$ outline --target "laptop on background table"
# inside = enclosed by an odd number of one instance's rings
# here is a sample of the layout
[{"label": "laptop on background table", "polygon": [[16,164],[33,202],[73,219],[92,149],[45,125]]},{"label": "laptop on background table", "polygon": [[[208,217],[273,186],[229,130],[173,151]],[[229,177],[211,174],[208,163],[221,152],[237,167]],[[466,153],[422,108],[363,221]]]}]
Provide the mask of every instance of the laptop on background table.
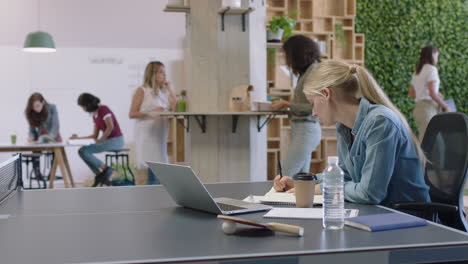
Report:
[{"label": "laptop on background table", "polygon": [[166,189],[169,194],[178,205],[189,208],[203,211],[215,214],[231,215],[236,214],[269,210],[273,208],[267,205],[252,203],[230,198],[213,198],[206,188],[202,183],[191,167],[187,166],[147,161],[147,163],[160,182]]}]

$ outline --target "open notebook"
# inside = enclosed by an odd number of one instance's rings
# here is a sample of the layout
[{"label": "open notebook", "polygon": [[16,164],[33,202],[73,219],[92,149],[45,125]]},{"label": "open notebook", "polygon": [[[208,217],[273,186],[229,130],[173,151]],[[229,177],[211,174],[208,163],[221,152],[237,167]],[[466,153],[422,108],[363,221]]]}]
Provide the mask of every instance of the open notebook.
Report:
[{"label": "open notebook", "polygon": [[[274,205],[290,205],[294,206],[296,202],[295,194],[291,193],[281,192],[276,192],[273,188],[262,197],[259,197],[260,202],[265,204]],[[314,198],[314,204],[322,204],[323,202],[323,196],[321,195],[315,195]]]}]

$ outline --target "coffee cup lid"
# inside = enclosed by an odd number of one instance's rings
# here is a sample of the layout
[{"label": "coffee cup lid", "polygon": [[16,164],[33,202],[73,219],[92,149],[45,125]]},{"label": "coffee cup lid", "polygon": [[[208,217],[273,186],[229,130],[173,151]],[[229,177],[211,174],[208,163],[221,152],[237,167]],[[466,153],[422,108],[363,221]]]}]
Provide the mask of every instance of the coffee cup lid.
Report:
[{"label": "coffee cup lid", "polygon": [[308,181],[317,180],[317,178],[315,174],[309,173],[298,173],[293,176],[293,180],[297,180]]}]

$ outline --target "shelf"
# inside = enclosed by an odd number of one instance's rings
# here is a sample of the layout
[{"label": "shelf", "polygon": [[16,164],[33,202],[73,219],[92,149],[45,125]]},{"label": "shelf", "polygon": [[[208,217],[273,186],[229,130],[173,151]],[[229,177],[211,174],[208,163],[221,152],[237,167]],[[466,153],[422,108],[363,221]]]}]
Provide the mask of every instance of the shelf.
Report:
[{"label": "shelf", "polygon": [[347,5],[346,11],[346,15],[351,16],[355,16],[356,14],[356,1],[354,0],[347,0],[346,6]]},{"label": "shelf", "polygon": [[286,0],[268,0],[267,3],[267,7],[268,9],[275,8],[286,8]]},{"label": "shelf", "polygon": [[282,11],[286,12],[286,8],[282,7],[269,7],[268,10],[273,11]]},{"label": "shelf", "polygon": [[267,42],[267,48],[281,49],[283,45],[283,43],[281,42]]},{"label": "shelf", "polygon": [[313,17],[313,13],[312,2],[306,1],[300,1],[299,4],[299,11],[300,9],[299,16],[299,20],[304,19],[310,19]]},{"label": "shelf", "polygon": [[355,49],[355,60],[359,60],[362,61],[364,60],[364,53],[362,45],[361,46],[357,46],[356,44]]},{"label": "shelf", "polygon": [[267,141],[280,141],[281,138],[279,137],[269,137],[268,136]]},{"label": "shelf", "polygon": [[315,32],[299,31],[292,31],[293,34],[299,34],[314,35],[329,35],[333,33],[331,32]]},{"label": "shelf", "polygon": [[288,88],[287,88],[272,87],[271,86],[270,91],[276,91],[281,92],[288,91],[292,91],[292,89]]},{"label": "shelf", "polygon": [[247,8],[239,8],[223,7],[225,8],[220,8],[218,11],[219,14],[232,15],[241,15],[249,13],[255,10],[255,9],[251,7]]},{"label": "shelf", "polygon": [[335,24],[340,24],[344,27],[343,28],[349,27],[348,28],[354,29],[354,18],[350,17],[352,18],[340,17],[336,17],[335,20]]},{"label": "shelf", "polygon": [[165,7],[164,12],[175,12],[188,13],[190,12],[190,8],[189,6],[179,5],[169,5]]},{"label": "shelf", "polygon": [[280,96],[291,96],[292,94],[291,92],[287,92],[289,93],[285,92],[281,93],[282,92],[271,92],[267,95]]},{"label": "shelf", "polygon": [[245,20],[245,15],[255,10],[255,9],[251,7],[245,8],[237,8],[226,7],[218,9],[218,12],[221,16],[221,30],[224,31],[225,26],[224,19],[225,15],[241,15],[242,17],[241,21],[242,23],[242,30],[244,33],[246,29]]},{"label": "shelf", "polygon": [[359,44],[364,44],[364,40],[365,38],[364,34],[360,33],[356,33],[355,35],[355,39],[356,45]]}]

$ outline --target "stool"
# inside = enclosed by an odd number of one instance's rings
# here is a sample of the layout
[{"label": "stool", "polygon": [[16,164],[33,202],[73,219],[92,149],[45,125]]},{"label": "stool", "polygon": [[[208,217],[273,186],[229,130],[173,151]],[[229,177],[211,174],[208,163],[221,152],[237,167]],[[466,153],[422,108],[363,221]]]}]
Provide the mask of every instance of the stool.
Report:
[{"label": "stool", "polygon": [[[28,180],[29,178],[29,187],[24,189],[43,189],[47,188],[46,180],[44,176],[41,174],[40,167],[40,161],[41,153],[33,153],[35,152],[31,153],[22,154],[22,161],[26,166],[26,176]],[[32,186],[32,182],[33,180],[37,180],[38,188],[33,188]],[[29,164],[32,164],[32,169],[30,172],[29,169]],[[41,188],[41,181],[43,185]]]},{"label": "stool", "polygon": [[[111,152],[111,154],[106,154],[105,157],[105,164],[110,167],[114,164],[115,164],[115,168],[118,172],[122,171],[125,177],[124,181],[122,182],[118,182],[114,185],[135,185],[135,178],[133,173],[129,165],[129,160],[128,153],[130,150],[125,148],[125,149],[108,150],[107,152]],[[130,180],[127,173],[127,172],[128,171],[131,176]],[[121,165],[122,170],[120,170],[119,164],[122,164]],[[113,163],[114,158],[115,159],[115,163]],[[120,159],[120,163],[119,162]]]}]

